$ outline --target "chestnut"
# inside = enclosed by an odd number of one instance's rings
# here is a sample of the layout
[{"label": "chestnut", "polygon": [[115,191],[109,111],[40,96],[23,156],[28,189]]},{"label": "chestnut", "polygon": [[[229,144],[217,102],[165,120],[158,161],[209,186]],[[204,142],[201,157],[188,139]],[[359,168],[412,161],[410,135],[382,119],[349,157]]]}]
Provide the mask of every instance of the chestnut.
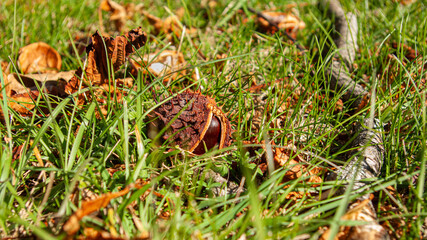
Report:
[{"label": "chestnut", "polygon": [[159,126],[169,126],[163,136],[163,140],[168,140],[182,148],[197,155],[202,154],[216,146],[220,149],[231,145],[231,125],[225,115],[213,99],[203,95],[189,91],[185,91],[161,105],[154,111],[160,122]]}]

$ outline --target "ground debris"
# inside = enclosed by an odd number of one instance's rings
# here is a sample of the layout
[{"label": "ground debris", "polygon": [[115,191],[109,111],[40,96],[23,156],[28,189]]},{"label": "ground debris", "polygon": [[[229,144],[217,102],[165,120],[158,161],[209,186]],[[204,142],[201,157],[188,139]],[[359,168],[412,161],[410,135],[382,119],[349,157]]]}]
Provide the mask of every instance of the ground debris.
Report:
[{"label": "ground debris", "polygon": [[[265,18],[259,17],[257,18],[256,23],[258,24],[259,28],[262,32],[266,32],[272,34],[273,34],[279,30],[283,30],[287,32],[291,37],[296,38],[298,30],[303,29],[306,27],[305,23],[299,18],[297,13],[295,9],[291,9],[286,12],[264,11],[260,12],[265,16]],[[278,30],[276,26],[280,28]],[[274,23],[273,25],[270,23]]]},{"label": "ground debris", "polygon": [[80,228],[80,221],[83,217],[88,215],[96,211],[98,211],[102,208],[104,208],[109,204],[112,199],[120,197],[126,195],[130,190],[143,188],[142,187],[148,183],[143,181],[143,184],[132,184],[120,191],[116,192],[107,193],[97,197],[94,199],[82,202],[81,207],[72,215],[70,217],[67,221],[63,226],[63,231],[67,234],[68,238],[72,238],[77,233]]},{"label": "ground debris", "polygon": [[[382,240],[386,240],[390,239],[389,235],[381,225],[377,221],[376,213],[374,208],[370,199],[366,199],[362,201],[360,200],[350,205],[346,214],[340,218],[343,220],[351,220],[355,221],[366,222],[367,223],[363,225],[353,226],[341,226],[339,232],[333,239],[337,240],[352,239]],[[329,228],[319,239],[323,240],[330,239],[330,233]]]},{"label": "ground debris", "polygon": [[153,77],[156,78],[162,77],[164,82],[175,80],[186,75],[188,71],[184,68],[188,65],[187,64],[182,53],[180,52],[169,50],[165,50],[160,52],[156,52],[145,56],[142,58],[134,58],[130,59],[131,67],[130,71],[132,75],[137,76],[138,72],[142,72],[144,74],[149,78]]},{"label": "ground debris", "polygon": [[61,70],[62,61],[61,57],[57,51],[46,43],[42,42],[38,42],[27,45],[19,50],[18,64],[23,74],[34,73],[55,73]]}]

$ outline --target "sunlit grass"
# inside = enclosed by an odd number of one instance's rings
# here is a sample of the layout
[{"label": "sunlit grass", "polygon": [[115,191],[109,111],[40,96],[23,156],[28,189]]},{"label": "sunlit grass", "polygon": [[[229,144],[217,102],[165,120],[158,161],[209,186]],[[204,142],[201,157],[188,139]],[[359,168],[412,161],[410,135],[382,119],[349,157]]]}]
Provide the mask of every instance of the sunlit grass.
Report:
[{"label": "sunlit grass", "polygon": [[[237,11],[247,3],[240,1],[219,1],[212,6],[186,1],[176,2],[144,1],[144,9],[163,19],[179,7],[184,7],[185,13],[182,22],[188,28],[197,27],[197,34],[169,42],[165,35],[152,36],[154,28],[141,14],[127,21],[127,28],[142,27],[149,35],[148,43],[135,54],[141,56],[161,49],[176,50],[181,41],[180,50],[189,64],[186,76],[166,83],[160,78],[149,81],[140,74],[135,80],[136,90],[126,89],[130,93],[120,102],[110,100],[107,115],[102,118],[98,102],[78,107],[71,96],[52,106],[48,115],[25,118],[8,108],[4,97],[0,103],[5,119],[0,126],[0,237],[35,234],[43,239],[53,236],[63,237],[61,226],[83,201],[91,196],[117,191],[140,179],[151,181],[146,187],[114,200],[96,215],[83,218],[81,227],[92,227],[134,238],[147,231],[155,239],[217,239],[246,237],[255,238],[291,239],[306,233],[317,239],[319,228],[338,220],[336,213],[339,206],[365,193],[375,193],[375,205],[380,222],[400,217],[405,222],[397,229],[385,222],[388,228],[406,238],[417,238],[425,229],[424,220],[427,216],[425,199],[426,129],[426,70],[422,68],[426,64],[427,15],[422,0],[406,7],[390,1],[370,3],[363,1],[343,3],[346,10],[356,12],[359,22],[358,51],[352,75],[356,81],[370,89],[374,78],[378,80],[375,113],[384,129],[385,160],[380,177],[362,193],[317,200],[308,194],[333,187],[329,182],[318,186],[308,182],[305,176],[295,180],[283,182],[288,167],[276,169],[268,176],[262,176],[255,163],[260,154],[250,157],[242,141],[262,142],[267,137],[279,146],[286,147],[291,143],[298,149],[291,158],[301,154],[314,166],[330,166],[324,159],[339,164],[344,161],[353,125],[373,110],[367,108],[352,116],[346,105],[337,112],[335,108],[342,93],[330,90],[324,80],[324,66],[333,53],[329,35],[334,22],[311,1],[297,10],[307,26],[298,33],[298,42],[309,50],[303,54],[283,36],[262,34],[257,31],[254,20]],[[0,5],[0,59],[4,61],[15,60],[21,47],[33,42],[42,41],[56,48],[63,58],[63,71],[76,69],[83,64],[69,49],[70,39],[78,35],[90,35],[99,28],[98,13],[99,1],[82,1],[21,2],[6,1]],[[160,102],[186,88],[197,90],[213,98],[228,116],[233,126],[233,145],[228,149],[211,152],[201,156],[191,156],[179,150],[156,145],[148,137],[148,125],[154,109]],[[245,192],[239,195],[216,196],[213,189],[226,186],[205,177],[210,169],[239,184],[245,178]],[[390,47],[393,42],[406,44],[419,52],[420,59],[413,62],[405,61],[405,51],[396,51]],[[250,7],[262,10],[275,7],[284,12],[286,4],[251,2]],[[227,54],[225,68],[218,69],[216,55]],[[256,84],[266,84],[262,91],[254,92],[248,90]],[[281,108],[289,98],[294,100],[286,112]],[[291,192],[302,192],[302,198],[287,198]],[[34,152],[37,147],[44,165],[40,166]],[[19,157],[14,156],[17,146],[23,146]],[[103,24],[108,25],[108,14],[104,12]],[[195,81],[191,75],[197,70],[200,77]],[[208,59],[201,59],[197,47]],[[328,52],[327,56],[318,56],[321,51]],[[398,194],[390,193],[390,185]],[[89,94],[91,89],[82,89]]]}]

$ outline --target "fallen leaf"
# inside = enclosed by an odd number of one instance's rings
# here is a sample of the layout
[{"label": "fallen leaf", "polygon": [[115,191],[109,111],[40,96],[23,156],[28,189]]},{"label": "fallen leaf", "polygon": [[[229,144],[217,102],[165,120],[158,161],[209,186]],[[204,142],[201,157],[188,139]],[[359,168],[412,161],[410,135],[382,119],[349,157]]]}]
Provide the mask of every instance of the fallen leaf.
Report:
[{"label": "fallen leaf", "polygon": [[403,5],[409,5],[417,1],[415,0],[395,0],[393,1],[398,2]]},{"label": "fallen leaf", "polygon": [[46,43],[42,42],[38,42],[27,45],[19,50],[18,65],[24,74],[31,73],[54,73],[60,71],[62,62],[61,58],[58,52]]},{"label": "fallen leaf", "polygon": [[[146,43],[147,37],[140,27],[128,32],[124,35],[115,38],[102,36],[97,32],[91,36],[91,43],[86,49],[88,54],[86,66],[84,72],[79,68],[75,76],[65,85],[65,94],[71,94],[79,90],[81,81],[80,77],[85,77],[81,87],[94,86],[99,86],[93,92],[96,99],[100,104],[101,113],[105,116],[108,112],[107,99],[111,99],[115,98],[120,103],[125,92],[118,89],[124,86],[132,87],[132,80],[126,79],[116,79],[116,84],[117,88],[113,87],[109,79],[113,79],[113,75],[125,62],[127,57]],[[92,97],[84,94],[79,94],[77,101],[78,105],[83,105],[87,102],[92,101]]]},{"label": "fallen leaf", "polygon": [[221,60],[216,62],[215,61],[215,66],[217,71],[219,72],[223,71],[225,65],[227,64],[228,60],[226,58],[228,57],[227,54],[223,53],[224,54],[217,54],[215,60]]},{"label": "fallen leaf", "polygon": [[23,150],[24,144],[17,146],[15,146],[13,147],[12,152],[12,163],[16,160],[20,158],[23,152]]},{"label": "fallen leaf", "polygon": [[110,17],[110,21],[112,21],[113,22],[115,26],[117,31],[121,32],[127,30],[125,29],[125,25],[127,18],[127,12],[125,7],[113,1],[109,0],[103,0],[100,5],[100,9],[111,13]]},{"label": "fallen leaf", "polygon": [[84,240],[85,239],[122,239],[124,238],[114,237],[108,232],[103,230],[101,230],[88,227],[87,227],[83,229]]},{"label": "fallen leaf", "polygon": [[0,61],[0,64],[3,74],[7,76],[10,72],[10,63],[5,61]]},{"label": "fallen leaf", "polygon": [[[284,12],[263,11],[262,14],[271,22],[277,25],[280,30],[284,30],[288,32],[293,38],[296,38],[297,30],[305,28],[305,23],[295,14],[290,10],[283,13]],[[274,26],[270,25],[268,21],[258,16],[256,23],[257,22],[259,26],[261,31],[270,33],[274,33],[278,31]]]},{"label": "fallen leaf", "polygon": [[[293,155],[293,150],[284,149],[280,148],[276,148],[274,155],[274,162],[279,166],[288,169],[283,180],[284,181],[289,181],[297,179],[303,176],[309,176],[307,182],[316,183],[322,183],[323,181],[320,175],[325,170],[320,167],[311,167],[307,164],[302,161],[300,156],[296,156],[292,159],[290,159],[290,156]],[[292,145],[289,146],[293,147]]]},{"label": "fallen leaf", "polygon": [[[185,9],[181,7],[175,11],[174,15],[169,16],[163,20],[163,19],[155,16],[144,10],[141,10],[141,13],[146,17],[148,21],[154,28],[153,34],[156,35],[162,34],[166,34],[169,41],[173,41],[175,37],[179,40],[183,31],[183,27],[180,21],[184,15]],[[186,34],[193,36],[198,32],[195,28],[186,28]]]},{"label": "fallen leaf", "polygon": [[[16,112],[24,116],[30,116],[35,106],[35,102],[39,95],[39,87],[45,95],[46,94],[62,97],[66,95],[64,91],[65,84],[74,76],[74,71],[68,71],[68,72],[37,74],[27,74],[25,75],[13,73],[4,78],[5,84],[5,90],[9,107]],[[1,119],[4,119],[2,109],[0,115]],[[0,92],[0,98],[3,99],[3,96]],[[41,106],[40,109],[44,110]]]},{"label": "fallen leaf", "polygon": [[64,225],[63,230],[69,237],[75,235],[80,228],[80,221],[83,217],[88,215],[94,212],[106,207],[112,199],[120,197],[125,195],[132,189],[138,189],[142,188],[145,184],[131,184],[131,185],[122,190],[118,192],[104,194],[92,200],[82,202],[81,207],[72,215],[70,217]]},{"label": "fallen leaf", "polygon": [[186,62],[182,53],[175,51],[166,50],[150,54],[142,59],[133,60],[132,58],[131,60],[134,69],[130,73],[134,74],[138,71],[142,71],[146,74],[151,74],[155,77],[165,77],[163,81],[167,81],[177,79],[178,77],[186,75],[186,69],[185,71]]},{"label": "fallen leaf", "polygon": [[[339,240],[350,239],[365,239],[369,240],[382,239],[387,239],[388,235],[386,231],[382,226],[378,224],[376,214],[370,199],[366,199],[362,201],[359,200],[349,206],[347,213],[341,217],[341,220],[348,220],[364,222],[367,224],[355,226],[341,226],[339,232],[333,239]],[[330,231],[328,228],[322,235],[319,239],[323,240],[330,239]]]},{"label": "fallen leaf", "polygon": [[[32,90],[38,90],[38,86],[43,89],[47,89],[47,92],[53,95],[62,96],[64,95],[62,91],[63,85],[64,83],[69,81],[74,75],[74,71],[68,71],[64,72],[55,73],[35,74],[20,74],[12,73],[14,74],[9,74],[7,78],[6,93],[9,97],[18,94],[25,93]],[[61,85],[61,81],[65,82]],[[54,93],[58,91],[60,93]]]},{"label": "fallen leaf", "polygon": [[[108,79],[112,79],[112,75],[119,69],[119,67],[125,63],[127,57],[136,50],[145,45],[147,38],[146,34],[142,31],[141,27],[128,32],[124,35],[115,38],[109,37],[104,37],[99,34],[98,31],[92,35],[91,44],[86,49],[88,54],[86,67],[84,70],[85,82],[84,86],[93,85],[99,86],[108,83]],[[76,76],[66,85],[65,90],[66,94],[71,94],[79,90],[80,82],[79,76],[83,76],[83,71],[79,68],[77,71]],[[109,68],[113,65],[113,69]]]},{"label": "fallen leaf", "polygon": [[[122,93],[111,87],[111,83],[107,81],[125,62],[127,57],[137,49],[144,45],[147,39],[146,34],[139,28],[130,31],[124,35],[114,38],[100,36],[97,31],[91,38],[92,42],[87,48],[88,54],[88,58],[85,70],[85,80],[83,86],[95,85],[101,87],[96,89],[97,100],[102,101],[113,96],[118,96],[117,100],[121,100]],[[73,71],[54,74],[50,73],[42,74],[30,74],[26,75],[10,74],[5,79],[5,89],[9,107],[22,115],[27,116],[32,115],[32,111],[35,107],[35,102],[39,98],[41,89],[42,94],[47,94],[58,97],[64,97],[77,91],[80,86],[80,79],[83,75],[83,71],[79,68],[76,72]],[[132,80],[126,79],[116,80],[116,86],[121,87],[125,86],[132,87]],[[27,46],[26,50],[21,51],[20,59],[30,59],[28,51],[32,48]],[[78,103],[82,104],[86,101],[90,101],[90,98],[86,98],[80,93]],[[0,112],[1,119],[4,119],[3,112]],[[49,55],[51,50],[45,50]],[[39,105],[40,110],[44,110],[42,106]],[[40,55],[44,52],[40,50]],[[37,46],[44,44],[32,45]],[[111,70],[109,66],[113,66]],[[4,96],[0,95],[3,99]],[[21,64],[21,67],[25,65]]]}]

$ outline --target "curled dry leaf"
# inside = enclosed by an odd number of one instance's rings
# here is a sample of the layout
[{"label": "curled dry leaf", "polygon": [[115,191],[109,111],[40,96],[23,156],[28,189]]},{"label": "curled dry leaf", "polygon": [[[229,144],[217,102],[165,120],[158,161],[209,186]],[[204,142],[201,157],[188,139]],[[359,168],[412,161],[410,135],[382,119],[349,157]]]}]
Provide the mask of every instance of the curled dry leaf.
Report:
[{"label": "curled dry leaf", "polygon": [[[146,35],[139,27],[117,38],[105,37],[100,36],[97,32],[92,36],[92,42],[87,48],[88,54],[88,58],[84,75],[85,79],[83,87],[91,85],[100,86],[100,91],[98,99],[101,103],[106,97],[110,98],[112,93],[116,93],[116,89],[112,89],[108,83],[109,77],[126,61],[126,57],[145,44],[146,40]],[[64,97],[77,91],[80,86],[80,79],[83,75],[83,69],[78,69],[77,71],[63,72],[55,74],[32,74],[24,75],[10,74],[6,77],[4,76],[9,107],[22,115],[27,116],[31,115],[32,111],[35,107],[35,102],[40,95],[40,88],[42,94],[46,94],[57,97]],[[121,87],[125,86],[129,87],[133,84],[127,79],[123,79],[116,82],[116,86]],[[80,95],[78,104],[82,104],[91,99]],[[20,57],[23,58],[25,51],[22,51]],[[4,120],[3,111],[0,116]],[[110,70],[108,66],[114,66]],[[117,96],[121,96],[118,91]]]},{"label": "curled dry leaf", "polygon": [[285,149],[277,148],[275,150],[274,161],[277,165],[286,169],[290,169],[286,173],[283,181],[288,181],[297,179],[303,176],[310,176],[307,181],[313,183],[322,183],[323,181],[320,174],[324,172],[324,169],[320,167],[311,167],[307,164],[302,161],[302,157],[298,156],[292,159],[289,159],[293,151]]},{"label": "curled dry leaf", "polygon": [[100,9],[111,13],[110,18],[110,22],[111,20],[114,24],[116,28],[116,30],[120,32],[125,31],[125,25],[127,18],[127,12],[125,7],[113,1],[109,0],[103,0],[100,5]]},{"label": "curled dry leaf", "polygon": [[27,45],[19,50],[18,64],[21,70],[24,74],[31,73],[54,73],[58,72],[61,68],[62,61],[60,56],[58,52],[46,43],[42,42],[38,42]]},{"label": "curled dry leaf", "polygon": [[[162,34],[166,34],[169,41],[174,40],[174,34],[179,40],[183,31],[182,25],[180,22],[185,12],[185,8],[180,8],[176,10],[174,15],[168,17],[164,20],[149,13],[149,12],[142,10],[141,13],[146,17],[149,22],[154,28],[153,34],[156,35]],[[197,30],[194,28],[187,28],[185,32],[191,36],[196,34]]]},{"label": "curled dry leaf", "polygon": [[[270,21],[276,24],[280,29],[280,30],[284,30],[288,32],[293,38],[296,38],[297,30],[305,28],[305,23],[295,14],[291,12],[293,11],[283,12],[263,11],[262,14]],[[264,18],[258,17],[257,22],[261,30],[269,33],[273,33],[279,31],[275,27],[270,25]]]},{"label": "curled dry leaf", "polygon": [[165,127],[169,127],[163,137],[166,140],[170,140],[180,147],[185,149],[195,154],[204,154],[206,149],[208,150],[216,146],[220,149],[230,146],[231,142],[231,126],[229,121],[225,115],[213,99],[197,93],[186,91],[166,102],[157,108],[155,113],[159,118],[157,125],[158,129]]},{"label": "curled dry leaf", "polygon": [[67,234],[68,238],[74,236],[80,228],[80,221],[82,218],[107,206],[111,200],[125,195],[131,190],[136,189],[140,189],[145,185],[149,183],[144,182],[141,184],[132,184],[122,190],[118,192],[104,194],[92,200],[82,202],[81,207],[72,215],[70,217],[64,225],[62,230]]},{"label": "curled dry leaf", "polygon": [[131,72],[135,77],[137,72],[143,70],[144,74],[151,73],[155,77],[165,77],[164,81],[174,80],[182,76],[186,75],[186,70],[182,68],[186,67],[186,62],[182,53],[175,51],[166,50],[150,54],[142,59],[136,60],[131,60],[133,68]]},{"label": "curled dry leaf", "polygon": [[[68,71],[68,72],[37,74],[28,74],[24,75],[16,74],[10,74],[4,78],[5,84],[5,90],[8,102],[8,105],[11,109],[24,116],[28,116],[32,114],[32,110],[36,107],[35,102],[39,95],[39,89],[41,89],[44,94],[61,97],[65,95],[64,89],[66,82],[70,80],[74,75],[74,71]],[[1,112],[1,119],[3,119],[3,112]],[[0,94],[1,98],[4,97]]]},{"label": "curled dry leaf", "polygon": [[[390,239],[385,229],[378,223],[376,215],[375,210],[370,199],[366,199],[362,201],[359,200],[348,207],[348,211],[345,215],[340,218],[343,220],[347,220],[358,221],[367,223],[363,225],[351,226],[344,226],[340,227],[340,230],[334,239],[340,240],[343,239],[356,239],[383,240]],[[318,239],[330,239],[330,231],[329,229]]]},{"label": "curled dry leaf", "polygon": [[[97,32],[91,36],[91,44],[86,49],[88,55],[86,67],[84,71],[85,73],[85,81],[83,86],[92,85],[99,86],[103,84],[108,84],[108,79],[110,79],[113,73],[119,69],[125,62],[127,57],[136,50],[145,45],[147,38],[146,34],[142,31],[141,27],[128,32],[124,35],[115,38],[102,36]],[[82,69],[78,68],[76,75],[66,86],[64,91],[68,94],[71,94],[75,92],[79,89],[80,81],[79,77],[82,76]],[[109,69],[109,66],[113,66],[113,69]]]},{"label": "curled dry leaf", "polygon": [[179,21],[182,17],[184,13],[184,10],[185,9],[181,8],[177,10],[175,15],[171,16],[168,17],[164,20],[155,16],[144,10],[142,10],[142,14],[146,17],[150,24],[152,24],[155,30],[155,35],[157,35],[161,33],[169,34],[170,33],[177,33],[179,34],[182,29],[179,25]]},{"label": "curled dry leaf", "polygon": [[[145,45],[147,38],[146,34],[142,31],[141,27],[128,32],[124,35],[115,38],[102,36],[97,32],[91,36],[91,43],[86,49],[88,56],[84,75],[82,70],[79,68],[75,76],[69,81],[65,87],[65,94],[71,94],[77,91],[80,86],[80,77],[84,76],[84,79],[82,86],[85,87],[91,85],[101,87],[94,90],[95,99],[100,103],[101,112],[103,115],[107,115],[107,99],[111,99],[115,97],[116,101],[121,101],[122,97],[125,92],[114,88],[109,81],[113,75],[125,62],[127,57],[136,50]],[[133,84],[127,79],[120,80],[116,79],[116,85],[119,89],[124,86],[130,87]],[[79,105],[82,105],[88,101],[91,101],[91,96],[80,94],[77,101]],[[113,67],[113,69],[109,69],[109,65]]]},{"label": "curled dry leaf", "polygon": [[105,33],[103,26],[102,11],[106,11],[111,14],[109,20],[114,23],[115,30],[121,32],[127,31],[126,22],[128,19],[132,19],[135,14],[141,12],[144,5],[143,3],[136,4],[132,3],[128,3],[123,5],[118,3],[111,0],[104,0],[100,3],[99,12],[99,17],[100,29],[102,33]]}]

